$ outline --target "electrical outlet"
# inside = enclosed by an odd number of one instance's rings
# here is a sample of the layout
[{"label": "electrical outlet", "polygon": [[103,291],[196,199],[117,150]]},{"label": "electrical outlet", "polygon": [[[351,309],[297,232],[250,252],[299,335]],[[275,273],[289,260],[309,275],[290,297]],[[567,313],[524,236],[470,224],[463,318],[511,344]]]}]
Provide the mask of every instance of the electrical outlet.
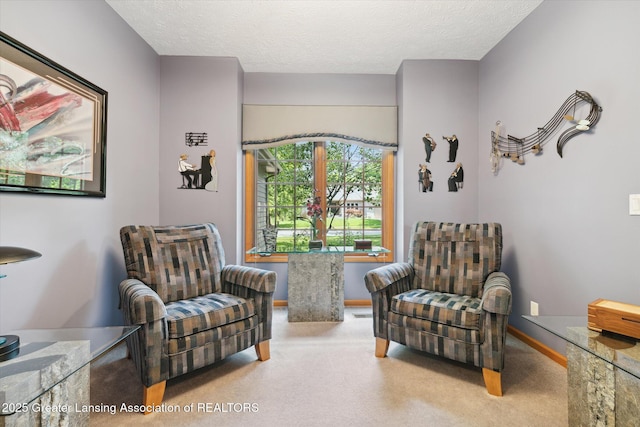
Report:
[{"label": "electrical outlet", "polygon": [[530,315],[533,316],[538,316],[539,314],[539,306],[537,302],[531,301],[530,304]]}]

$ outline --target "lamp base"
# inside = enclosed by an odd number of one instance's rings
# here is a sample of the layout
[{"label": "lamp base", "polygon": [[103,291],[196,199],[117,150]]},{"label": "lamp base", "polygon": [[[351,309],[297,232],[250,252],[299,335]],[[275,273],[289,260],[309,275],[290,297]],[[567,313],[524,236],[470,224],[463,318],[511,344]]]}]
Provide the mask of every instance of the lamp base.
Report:
[{"label": "lamp base", "polygon": [[19,337],[15,335],[7,335],[5,336],[0,336],[0,362],[5,361],[11,359],[15,357],[19,354],[19,350],[20,342]]}]

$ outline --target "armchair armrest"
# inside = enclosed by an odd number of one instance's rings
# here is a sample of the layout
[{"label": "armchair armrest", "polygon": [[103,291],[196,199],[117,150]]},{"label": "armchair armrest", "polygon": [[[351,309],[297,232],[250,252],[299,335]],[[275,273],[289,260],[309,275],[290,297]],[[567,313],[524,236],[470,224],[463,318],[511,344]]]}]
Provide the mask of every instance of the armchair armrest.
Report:
[{"label": "armchair armrest", "polygon": [[494,272],[489,275],[485,283],[481,304],[483,309],[490,312],[503,315],[508,315],[511,313],[512,303],[512,296],[509,276],[501,272]]},{"label": "armchair armrest", "polygon": [[235,265],[225,265],[221,271],[222,291],[245,298],[250,298],[254,300],[258,317],[260,324],[260,335],[259,342],[271,339],[271,325],[273,300],[273,296],[276,286],[276,272],[251,267]]},{"label": "armchair armrest", "polygon": [[126,320],[131,324],[144,324],[163,319],[167,314],[165,305],[156,292],[137,279],[125,279],[119,284],[120,304]]},{"label": "armchair armrest", "polygon": [[253,267],[234,265],[225,265],[221,272],[221,279],[224,287],[226,282],[236,285],[248,288],[257,292],[268,293],[272,293],[275,291],[276,283],[276,272],[265,270]]},{"label": "armchair armrest", "polygon": [[405,279],[410,279],[414,273],[413,267],[408,263],[394,263],[379,267],[368,272],[364,275],[365,284],[370,293],[378,292],[388,287],[399,280]]}]

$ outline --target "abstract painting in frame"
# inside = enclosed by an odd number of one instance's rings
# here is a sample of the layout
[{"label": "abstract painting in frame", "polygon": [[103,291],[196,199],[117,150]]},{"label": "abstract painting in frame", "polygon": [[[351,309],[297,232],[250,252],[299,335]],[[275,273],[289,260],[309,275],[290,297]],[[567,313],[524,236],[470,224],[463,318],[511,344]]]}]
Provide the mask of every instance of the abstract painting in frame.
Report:
[{"label": "abstract painting in frame", "polygon": [[0,191],[105,197],[106,171],[106,138],[107,92],[0,31]]}]

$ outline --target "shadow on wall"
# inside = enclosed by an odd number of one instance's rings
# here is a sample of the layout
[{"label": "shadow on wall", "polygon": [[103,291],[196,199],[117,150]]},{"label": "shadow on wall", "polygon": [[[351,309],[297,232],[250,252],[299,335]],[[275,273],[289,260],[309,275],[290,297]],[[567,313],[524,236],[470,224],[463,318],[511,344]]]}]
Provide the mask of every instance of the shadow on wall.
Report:
[{"label": "shadow on wall", "polygon": [[[519,299],[518,285],[520,281],[519,271],[514,247],[512,246],[507,249],[503,249],[503,253],[501,265],[501,271],[508,275],[511,281],[512,293],[512,314],[510,315],[509,322],[511,324],[515,317],[519,319],[520,315],[524,313],[519,313],[517,309],[518,305],[516,303]],[[515,324],[519,323],[516,319]]]},{"label": "shadow on wall", "polygon": [[[80,242],[57,260],[49,261],[57,264],[57,268],[52,272],[50,280],[33,300],[35,304],[32,318],[25,323],[25,328],[44,328],[78,326],[87,326],[85,322],[74,320],[75,323],[71,324],[71,319],[77,318],[77,308],[81,302],[88,302],[92,300],[95,294],[96,280],[91,274],[96,270],[97,263],[96,256],[90,252],[85,242]],[[96,304],[101,303],[96,300]]]},{"label": "shadow on wall", "polygon": [[119,242],[114,240],[101,249],[105,260],[98,265],[98,256],[90,252],[84,242],[78,244],[65,255],[58,263],[58,267],[53,273],[50,280],[37,299],[34,315],[26,324],[25,328],[72,327],[85,327],[119,325],[124,324],[119,308],[118,284],[127,276]]},{"label": "shadow on wall", "polygon": [[71,315],[64,326],[69,327],[76,327],[81,326],[88,327],[122,325],[124,320],[119,309],[119,302],[118,285],[126,276],[123,257],[118,241],[114,241],[119,246],[103,247],[104,261],[96,273],[96,278],[86,285],[92,296]]},{"label": "shadow on wall", "polygon": [[122,253],[119,241],[113,241],[119,246],[107,247],[103,247],[104,261],[96,273],[96,278],[86,285],[90,288],[92,296],[70,316],[65,325],[67,327],[75,327],[82,326],[87,327],[104,326],[123,325],[124,321],[123,317],[119,309],[119,301],[118,286],[121,281],[126,278],[126,272]]}]

